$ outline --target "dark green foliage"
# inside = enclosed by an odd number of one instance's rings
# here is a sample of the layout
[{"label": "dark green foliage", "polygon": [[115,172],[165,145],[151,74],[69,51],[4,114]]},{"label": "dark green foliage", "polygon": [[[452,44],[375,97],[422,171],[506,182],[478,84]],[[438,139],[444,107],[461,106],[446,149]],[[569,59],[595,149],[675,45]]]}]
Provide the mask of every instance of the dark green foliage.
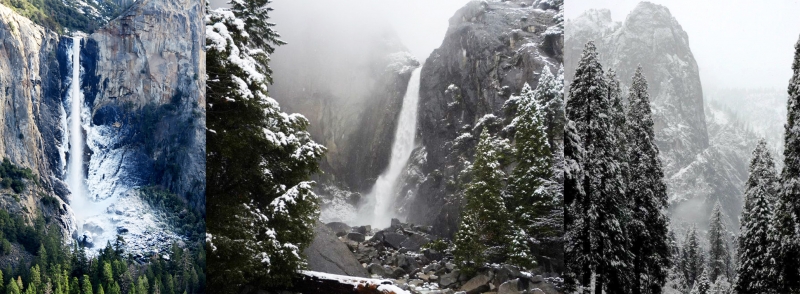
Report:
[{"label": "dark green foliage", "polygon": [[8,158],[4,158],[2,163],[0,166],[0,175],[2,188],[11,188],[16,193],[22,193],[26,188],[25,180],[37,181],[36,177],[29,168],[21,168],[13,164]]},{"label": "dark green foliage", "polygon": [[[0,3],[10,7],[20,14],[30,19],[35,23],[57,32],[63,33],[65,28],[71,30],[77,30],[90,33],[103,25],[103,21],[79,12],[74,7],[68,6],[63,0],[0,0]],[[112,18],[121,12],[121,8],[117,7],[112,1],[99,1],[96,6],[103,14]]]},{"label": "dark green foliage", "polygon": [[192,240],[199,240],[204,237],[205,229],[205,223],[201,214],[190,207],[186,200],[177,195],[157,186],[150,186],[141,188],[141,197],[154,208],[157,213],[161,214],[161,217],[167,220],[171,226],[178,229],[178,232]]},{"label": "dark green foliage", "polygon": [[[207,229],[207,247],[209,254],[209,293],[237,293],[249,288],[286,287],[304,266],[302,250],[310,244],[318,211],[316,196],[312,190],[311,175],[318,171],[318,163],[325,149],[313,141],[307,131],[308,121],[302,116],[283,113],[276,101],[267,96],[266,87],[271,81],[268,54],[274,52],[274,47],[282,44],[268,22],[269,0],[232,2],[232,16],[210,11],[207,25],[225,26],[230,34],[221,34],[219,29],[207,29],[206,72],[208,76],[207,93]],[[239,22],[244,21],[244,27],[240,29]],[[240,63],[249,64],[243,68]]]},{"label": "dark green foliage", "polygon": [[[169,262],[156,255],[144,264],[140,264],[130,256],[125,256],[118,244],[114,247],[109,243],[92,258],[88,258],[84,248],[75,247],[71,250],[63,245],[60,233],[56,225],[46,225],[44,220],[40,215],[33,226],[26,226],[19,217],[9,217],[5,211],[0,211],[0,223],[4,232],[22,231],[30,235],[13,241],[22,245],[24,249],[36,257],[30,267],[21,262],[16,268],[5,269],[0,276],[0,282],[7,286],[12,279],[22,281],[22,287],[17,287],[22,294],[35,289],[34,293],[46,293],[49,285],[49,293],[89,293],[96,294],[101,287],[105,293],[114,294],[131,293],[135,279],[144,279],[160,282],[149,284],[142,293],[205,293],[205,254],[200,244],[194,244],[195,249],[187,249],[174,245],[169,252],[170,256]],[[38,244],[35,250],[30,249],[34,244]],[[95,290],[88,292],[89,287]]]},{"label": "dark green foliage", "polygon": [[703,271],[705,262],[702,250],[700,246],[695,227],[692,227],[688,232],[681,250],[680,263],[680,270],[683,275],[685,281],[688,288],[691,289],[699,278]]},{"label": "dark green foliage", "polygon": [[463,271],[471,273],[482,266],[487,257],[483,255],[485,250],[492,247],[506,247],[510,240],[509,235],[511,228],[509,224],[510,216],[506,209],[501,193],[504,185],[505,175],[501,169],[502,154],[497,146],[507,144],[507,140],[497,139],[488,134],[488,130],[484,129],[481,134],[477,148],[474,162],[470,171],[471,179],[465,190],[466,204],[460,215],[462,219],[454,240],[455,248],[453,252],[456,262]]}]

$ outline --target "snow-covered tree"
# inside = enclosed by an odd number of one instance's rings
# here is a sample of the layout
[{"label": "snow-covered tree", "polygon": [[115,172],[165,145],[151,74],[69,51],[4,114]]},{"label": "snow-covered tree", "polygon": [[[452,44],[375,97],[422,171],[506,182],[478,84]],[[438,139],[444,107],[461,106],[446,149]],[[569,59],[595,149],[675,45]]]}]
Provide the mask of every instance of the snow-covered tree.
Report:
[{"label": "snow-covered tree", "polygon": [[[532,90],[526,82],[519,97],[515,97],[517,108],[515,117],[511,124],[515,127],[514,140],[514,153],[516,165],[512,172],[509,185],[506,191],[506,206],[513,218],[514,225],[531,238],[523,243],[529,254],[534,252],[541,255],[543,246],[553,246],[553,240],[560,240],[563,228],[563,205],[561,201],[559,183],[553,182],[553,157],[548,140],[548,132],[545,126],[545,109],[541,106],[544,101],[551,102],[558,99],[561,94],[560,86],[556,85],[554,76],[544,67],[536,90]],[[549,256],[549,258],[562,258],[559,256]]]},{"label": "snow-covered tree", "polygon": [[[720,276],[710,287],[707,293],[710,294],[732,294],[733,289],[731,284],[725,276]],[[742,293],[765,293],[763,292],[739,292]]]},{"label": "snow-covered tree", "polygon": [[658,148],[655,143],[655,137],[647,83],[640,66],[634,74],[629,94],[626,118],[627,156],[628,163],[627,182],[628,186],[627,193],[632,202],[631,221],[628,227],[631,240],[634,259],[633,264],[634,288],[632,293],[658,293],[666,278],[667,270],[671,267],[668,234],[668,218],[664,213],[667,208],[667,197],[666,186]]},{"label": "snow-covered tree", "polygon": [[731,267],[731,255],[729,249],[728,239],[729,234],[727,230],[724,226],[720,203],[717,201],[713,209],[710,221],[710,225],[708,233],[708,242],[709,246],[708,257],[708,276],[710,281],[715,281],[720,277],[724,277],[728,278]]},{"label": "snow-covered tree", "polygon": [[466,204],[461,213],[462,220],[458,232],[456,233],[454,254],[456,261],[463,270],[470,272],[482,265],[483,255],[483,248],[497,247],[506,248],[509,244],[510,223],[511,218],[507,210],[501,194],[505,177],[501,167],[502,154],[498,150],[498,145],[508,145],[508,141],[503,139],[495,139],[485,127],[481,133],[476,152],[475,159],[470,172],[472,177],[465,190],[465,196]]},{"label": "snow-covered tree", "polygon": [[[584,152],[580,165],[583,171],[582,194],[566,196],[568,190],[572,194],[576,189],[565,187],[565,199],[570,199],[576,209],[568,210],[571,226],[567,228],[569,239],[578,238],[577,242],[582,246],[580,251],[571,251],[568,256],[568,263],[578,262],[579,266],[571,265],[570,269],[579,271],[571,274],[578,278],[577,287],[588,293],[593,273],[596,279],[595,290],[627,292],[629,285],[629,263],[631,256],[629,250],[629,241],[622,227],[626,217],[627,205],[624,193],[624,180],[620,167],[618,147],[621,142],[614,126],[614,109],[608,95],[607,83],[602,67],[598,62],[596,49],[592,41],[587,43],[575,74],[566,108],[568,122],[574,124],[577,135],[581,140],[581,147]],[[568,158],[565,149],[565,159],[569,161],[576,158]],[[575,155],[570,151],[570,157]]]},{"label": "snow-covered tree", "polygon": [[298,270],[306,267],[301,252],[311,242],[318,211],[317,201],[309,179],[311,174],[318,170],[318,162],[325,151],[324,147],[315,143],[306,130],[309,122],[301,115],[283,113],[274,99],[268,97],[267,86],[270,82],[269,55],[277,45],[283,44],[267,19],[269,0],[243,1],[233,0],[231,10],[219,9],[211,11],[206,15],[207,130],[207,226],[206,249],[210,266],[207,270],[209,293],[239,293],[244,286],[265,287],[288,285]]},{"label": "snow-covered tree", "polygon": [[745,202],[742,212],[739,238],[737,276],[735,283],[736,291],[740,293],[777,293],[776,287],[778,274],[775,262],[774,250],[779,248],[773,237],[777,234],[772,226],[774,202],[777,197],[778,183],[774,161],[763,138],[754,150],[750,165],[750,174],[745,186]]},{"label": "snow-covered tree", "polygon": [[568,290],[580,291],[587,294],[591,292],[590,286],[594,269],[600,257],[594,249],[593,225],[597,222],[597,209],[591,198],[594,189],[589,185],[590,181],[587,163],[593,156],[586,147],[593,138],[593,134],[588,134],[589,122],[595,116],[593,111],[589,111],[590,100],[595,100],[606,95],[602,68],[598,62],[596,49],[593,43],[589,42],[585,47],[580,61],[576,71],[574,81],[571,85],[565,109],[567,120],[565,127],[565,179],[564,196],[567,209],[565,213],[565,230],[566,239],[565,262],[568,268],[567,281]]},{"label": "snow-covered tree", "polygon": [[690,294],[708,294],[712,284],[709,279],[707,272],[704,269],[692,288]]},{"label": "snow-covered tree", "polygon": [[793,74],[789,82],[788,89],[787,123],[785,124],[784,153],[784,165],[781,176],[780,198],[775,212],[776,216],[775,225],[778,232],[778,241],[782,246],[778,257],[779,263],[779,288],[781,293],[795,293],[800,292],[800,245],[796,231],[798,216],[800,216],[800,39],[795,46],[795,53],[792,68]]},{"label": "snow-covered tree", "polygon": [[[585,152],[573,121],[566,120],[564,134],[564,181],[564,216],[565,230],[564,235],[565,243],[564,250],[566,270],[565,275],[565,289],[567,293],[578,292],[588,293],[590,289],[588,287],[591,277],[592,257],[589,253],[591,248],[589,229],[591,219],[590,215],[582,213],[587,212],[588,200],[582,186],[584,179],[583,165]],[[589,281],[585,279],[585,273],[589,273]]]},{"label": "snow-covered tree", "polygon": [[688,287],[692,288],[697,280],[699,279],[704,270],[704,264],[705,264],[703,252],[700,246],[695,226],[692,226],[687,233],[681,252],[680,265],[683,275]]}]

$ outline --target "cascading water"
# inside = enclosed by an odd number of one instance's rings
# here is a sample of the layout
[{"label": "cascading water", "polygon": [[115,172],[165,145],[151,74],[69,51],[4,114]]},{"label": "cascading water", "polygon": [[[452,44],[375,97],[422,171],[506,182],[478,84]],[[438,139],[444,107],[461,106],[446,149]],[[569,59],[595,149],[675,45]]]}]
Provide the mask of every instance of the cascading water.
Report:
[{"label": "cascading water", "polygon": [[79,229],[86,218],[90,203],[87,198],[83,157],[85,145],[81,118],[83,99],[83,94],[80,88],[81,69],[80,62],[80,51],[81,37],[74,36],[71,51],[71,64],[72,70],[71,74],[70,87],[68,96],[69,110],[67,114],[67,128],[69,147],[69,156],[67,162],[66,181],[71,193],[70,200],[71,207],[73,208]]},{"label": "cascading water", "polygon": [[406,166],[410,156],[415,146],[415,139],[420,82],[420,77],[421,67],[416,69],[412,72],[403,102],[392,147],[389,167],[380,175],[367,198],[374,203],[374,210],[370,221],[372,226],[378,228],[388,227],[390,223],[391,218],[396,217],[396,211],[392,209],[397,193],[398,180],[402,172]]}]

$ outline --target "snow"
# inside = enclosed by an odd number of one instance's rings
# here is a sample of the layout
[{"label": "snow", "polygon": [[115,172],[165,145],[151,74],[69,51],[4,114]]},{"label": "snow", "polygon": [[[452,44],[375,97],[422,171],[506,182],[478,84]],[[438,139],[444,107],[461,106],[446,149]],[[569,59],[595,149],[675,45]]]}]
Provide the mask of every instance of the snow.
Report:
[{"label": "snow", "polygon": [[411,292],[403,290],[397,286],[393,284],[393,282],[389,280],[376,279],[357,277],[340,275],[321,272],[304,270],[300,272],[304,275],[321,279],[336,281],[345,284],[351,285],[355,288],[360,285],[364,286],[371,285],[378,285],[378,290],[384,293],[411,294]]}]

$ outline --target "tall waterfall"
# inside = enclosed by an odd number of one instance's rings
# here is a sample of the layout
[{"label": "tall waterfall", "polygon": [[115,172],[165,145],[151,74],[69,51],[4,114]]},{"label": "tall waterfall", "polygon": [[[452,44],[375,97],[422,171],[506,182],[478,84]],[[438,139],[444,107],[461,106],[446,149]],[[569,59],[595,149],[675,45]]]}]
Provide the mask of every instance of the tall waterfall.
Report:
[{"label": "tall waterfall", "polygon": [[421,67],[416,69],[412,72],[403,102],[392,147],[389,167],[380,175],[367,198],[374,202],[374,211],[372,217],[371,224],[373,227],[380,228],[388,227],[392,218],[396,216],[396,210],[392,209],[398,190],[398,180],[407,163],[415,145],[415,138],[417,119],[417,113],[419,96]]},{"label": "tall waterfall", "polygon": [[[78,203],[85,200],[86,196],[86,189],[85,189],[83,157],[85,145],[81,123],[81,106],[83,102],[83,94],[80,88],[81,69],[80,64],[80,49],[81,37],[74,37],[71,52],[71,62],[72,66],[71,81],[69,92],[68,132],[69,136],[69,154],[66,177],[71,194],[71,202]],[[81,207],[75,207],[78,212]]]},{"label": "tall waterfall", "polygon": [[81,81],[80,48],[82,37],[74,36],[71,50],[71,64],[72,68],[69,92],[67,101],[69,105],[69,110],[67,113],[67,128],[69,152],[69,156],[67,160],[66,181],[71,193],[70,198],[70,205],[74,214],[78,231],[72,236],[83,242],[84,229],[83,228],[88,218],[97,213],[97,205],[89,199],[86,185],[83,155],[84,157],[85,142],[82,121],[84,96],[80,87]]}]

